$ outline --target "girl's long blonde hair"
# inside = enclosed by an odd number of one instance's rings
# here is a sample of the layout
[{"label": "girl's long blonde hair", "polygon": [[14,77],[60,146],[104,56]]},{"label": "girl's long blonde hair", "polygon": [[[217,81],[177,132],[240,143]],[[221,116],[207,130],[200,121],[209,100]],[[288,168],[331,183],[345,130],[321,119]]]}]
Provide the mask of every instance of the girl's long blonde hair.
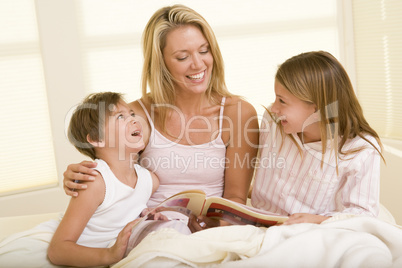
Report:
[{"label": "girl's long blonde hair", "polygon": [[[358,136],[365,140],[375,148],[384,160],[382,153],[382,144],[378,135],[374,129],[369,125],[363,114],[363,111],[354,92],[351,82],[347,73],[341,64],[334,56],[327,52],[323,51],[315,51],[300,54],[289,59],[279,66],[275,78],[281,84],[292,94],[301,100],[306,102],[316,104],[320,117],[320,124],[322,147],[322,155],[326,152],[327,146],[327,142],[331,142],[336,158],[340,155],[346,156],[359,151],[365,148],[358,148],[347,151],[343,151],[343,147],[348,139]],[[369,140],[363,134],[367,134],[375,138],[381,148],[378,148]]]},{"label": "girl's long blonde hair", "polygon": [[148,98],[151,104],[159,104],[158,108],[158,112],[155,119],[165,132],[165,123],[169,104],[174,106],[175,100],[175,92],[174,79],[165,65],[163,57],[163,50],[166,45],[166,37],[169,32],[179,27],[190,25],[196,26],[202,33],[208,42],[211,53],[213,57],[213,68],[211,78],[206,93],[208,98],[215,104],[219,104],[222,96],[231,96],[226,86],[224,76],[224,65],[223,60],[216,38],[212,29],[204,18],[199,14],[190,8],[183,5],[175,5],[162,8],[155,12],[148,22],[143,33],[142,41],[144,60],[142,75],[142,94],[143,98]]}]

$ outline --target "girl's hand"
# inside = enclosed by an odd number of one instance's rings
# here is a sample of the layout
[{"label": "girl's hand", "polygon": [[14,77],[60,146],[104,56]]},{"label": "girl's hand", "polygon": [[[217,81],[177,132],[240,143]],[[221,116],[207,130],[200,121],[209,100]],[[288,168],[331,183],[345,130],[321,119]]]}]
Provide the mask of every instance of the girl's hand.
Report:
[{"label": "girl's hand", "polygon": [[191,214],[189,217],[188,227],[189,227],[192,233],[203,230],[213,227],[216,227],[221,225],[221,222],[218,220],[214,220],[210,218],[204,216],[200,216],[196,217],[195,215]]},{"label": "girl's hand", "polygon": [[67,169],[63,174],[64,178],[63,179],[63,187],[67,195],[74,197],[78,196],[78,192],[75,190],[82,190],[87,188],[87,184],[82,184],[79,182],[88,181],[93,181],[98,173],[91,168],[96,167],[97,163],[90,161],[83,161],[78,164],[70,164]]},{"label": "girl's hand", "polygon": [[287,221],[282,224],[286,225],[289,225],[299,223],[314,223],[319,224],[325,220],[330,218],[330,217],[318,215],[311,214],[305,213],[296,213],[292,215],[291,215]]},{"label": "girl's hand", "polygon": [[133,221],[128,223],[119,234],[114,245],[110,248],[108,250],[108,254],[110,254],[110,259],[113,261],[110,263],[116,263],[122,259],[123,258],[128,245],[129,239],[131,235],[132,231],[132,229],[135,223],[141,219],[137,219]]}]

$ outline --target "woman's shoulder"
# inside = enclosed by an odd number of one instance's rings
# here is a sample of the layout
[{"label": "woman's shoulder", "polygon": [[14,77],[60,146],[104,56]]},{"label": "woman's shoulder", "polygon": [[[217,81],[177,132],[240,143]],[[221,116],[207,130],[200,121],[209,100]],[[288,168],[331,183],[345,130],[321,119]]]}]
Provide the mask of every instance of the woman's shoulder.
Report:
[{"label": "woman's shoulder", "polygon": [[143,106],[144,106],[148,109],[151,105],[151,104],[148,98],[145,98],[143,97],[141,98],[129,103],[129,106],[142,110],[143,110]]},{"label": "woman's shoulder", "polygon": [[231,97],[226,97],[224,114],[229,117],[241,115],[250,117],[251,116],[256,116],[257,114],[255,107],[253,105],[243,98],[239,96],[229,96]]}]

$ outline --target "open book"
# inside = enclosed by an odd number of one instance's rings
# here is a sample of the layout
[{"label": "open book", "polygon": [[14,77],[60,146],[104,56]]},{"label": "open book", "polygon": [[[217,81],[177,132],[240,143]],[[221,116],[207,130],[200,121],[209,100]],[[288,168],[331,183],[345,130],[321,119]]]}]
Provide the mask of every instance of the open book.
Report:
[{"label": "open book", "polygon": [[[187,217],[194,213],[195,216],[202,215],[218,220],[223,220],[232,224],[241,225],[251,224],[257,226],[269,227],[274,225],[281,224],[286,221],[288,217],[275,214],[237,203],[224,198],[214,196],[208,197],[202,190],[188,190],[176,194],[168,198],[139,221],[136,224],[133,228],[126,254],[133,248],[148,234],[153,231],[168,225],[162,221],[147,220],[154,214],[158,212],[168,214],[170,219],[175,220],[183,219],[183,215]],[[178,213],[182,216],[175,217]]]},{"label": "open book", "polygon": [[203,191],[199,190],[187,190],[174,195],[162,202],[155,210],[156,212],[167,211],[176,211],[188,216],[192,213],[197,216],[202,215],[219,220],[224,220],[230,223],[240,225],[249,224],[257,226],[263,226],[267,227],[282,223],[288,219],[288,217],[275,214],[237,203],[224,198],[214,196],[208,197],[206,195]]}]

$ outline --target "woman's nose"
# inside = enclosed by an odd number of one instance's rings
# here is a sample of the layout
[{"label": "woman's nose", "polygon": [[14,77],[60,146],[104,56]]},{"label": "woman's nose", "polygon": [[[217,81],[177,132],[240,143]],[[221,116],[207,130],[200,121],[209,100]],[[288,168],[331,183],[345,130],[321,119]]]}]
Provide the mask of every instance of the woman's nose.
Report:
[{"label": "woman's nose", "polygon": [[201,68],[203,66],[203,62],[200,56],[201,55],[193,55],[192,58],[192,67],[195,69]]}]

